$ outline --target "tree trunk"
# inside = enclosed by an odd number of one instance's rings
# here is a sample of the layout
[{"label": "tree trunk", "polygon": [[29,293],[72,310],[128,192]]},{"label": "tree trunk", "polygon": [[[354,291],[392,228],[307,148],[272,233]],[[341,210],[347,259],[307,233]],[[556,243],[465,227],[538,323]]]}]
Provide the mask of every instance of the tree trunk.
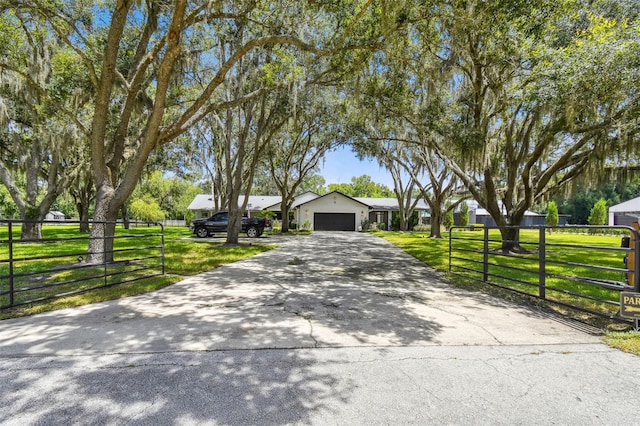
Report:
[{"label": "tree trunk", "polygon": [[522,251],[519,242],[519,227],[501,227],[500,229],[502,240],[502,252],[518,252]]},{"label": "tree trunk", "polygon": [[286,199],[283,195],[281,205],[282,224],[281,229],[282,227],[282,233],[288,233],[289,231],[289,211],[288,206],[286,200]]},{"label": "tree trunk", "polygon": [[98,189],[96,197],[96,204],[93,222],[91,229],[87,259],[87,263],[106,263],[114,261],[113,252],[113,247],[115,231],[115,222],[117,218],[118,207],[114,208],[110,205],[113,198],[113,191],[102,189]]},{"label": "tree trunk", "polygon": [[78,184],[75,188],[72,188],[72,193],[80,221],[79,228],[79,232],[84,233],[89,233],[90,230],[89,225],[89,210],[93,195],[93,181],[84,175],[82,180],[81,178]]},{"label": "tree trunk", "polygon": [[[46,214],[49,210],[55,198],[49,197],[45,197],[40,203],[40,205],[36,207],[28,207],[23,211],[21,213],[21,217],[24,222],[21,231],[21,240],[38,240],[42,238],[42,222],[45,220]],[[27,205],[30,206],[34,206],[34,202]]]},{"label": "tree trunk", "polygon": [[430,226],[430,234],[429,238],[437,238],[442,239],[441,228],[442,218],[442,214],[441,210],[431,208]]},{"label": "tree trunk", "polygon": [[130,217],[127,205],[126,203],[121,207],[122,217],[124,229],[130,229]]},{"label": "tree trunk", "polygon": [[42,222],[32,219],[26,219],[26,221],[22,223],[21,234],[20,240],[38,240],[42,238],[42,232],[41,234],[42,226]]},{"label": "tree trunk", "polygon": [[399,213],[398,211],[399,223],[399,230],[402,231],[407,231],[408,229],[408,221],[406,217],[406,212],[407,211],[402,208],[401,207]]},{"label": "tree trunk", "polygon": [[521,206],[510,211],[507,217],[502,216],[500,225],[505,227],[501,228],[502,244],[502,250],[506,252],[524,252],[528,251],[520,246],[519,235],[520,230],[519,226],[522,222],[526,210]]},{"label": "tree trunk", "polygon": [[94,218],[91,229],[88,254],[87,259],[87,263],[91,263],[96,264],[113,262],[113,242],[115,231],[115,221],[101,220],[95,217]]},{"label": "tree trunk", "polygon": [[79,230],[80,233],[89,233],[89,205],[86,203],[80,203],[82,202],[76,204],[76,206],[79,216],[80,221]]},{"label": "tree trunk", "polygon": [[241,230],[242,225],[241,224],[243,211],[237,207],[237,202],[231,202],[229,206],[228,213],[227,237],[225,245],[237,245],[239,242],[239,234]]}]

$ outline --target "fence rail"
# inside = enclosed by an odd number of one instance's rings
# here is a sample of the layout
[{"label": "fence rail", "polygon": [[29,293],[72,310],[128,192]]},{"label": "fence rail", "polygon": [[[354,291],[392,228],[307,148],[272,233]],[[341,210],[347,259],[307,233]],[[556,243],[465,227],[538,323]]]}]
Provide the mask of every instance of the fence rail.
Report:
[{"label": "fence rail", "polygon": [[[80,221],[40,221],[0,220],[0,310],[122,284],[165,274],[164,252],[164,229],[161,223],[149,223],[135,228],[125,229],[121,222],[109,222],[115,225],[115,235],[101,238],[105,242],[113,240],[113,244],[99,244],[110,249],[90,253],[101,262],[88,262],[90,234],[79,232]],[[21,235],[24,224],[37,225],[40,229],[40,236],[27,238]],[[106,226],[107,222],[90,222]]]},{"label": "fence rail", "polygon": [[[623,226],[566,226],[560,227],[541,226],[537,227],[485,227],[481,228],[455,227],[451,229],[449,240],[449,272],[454,274],[592,314],[618,320],[625,320],[620,315],[620,291],[640,293],[640,257],[640,234],[635,228]],[[517,238],[510,240],[502,237],[502,231],[516,231]],[[636,242],[629,247],[629,241]],[[513,246],[515,250],[506,249]]]}]

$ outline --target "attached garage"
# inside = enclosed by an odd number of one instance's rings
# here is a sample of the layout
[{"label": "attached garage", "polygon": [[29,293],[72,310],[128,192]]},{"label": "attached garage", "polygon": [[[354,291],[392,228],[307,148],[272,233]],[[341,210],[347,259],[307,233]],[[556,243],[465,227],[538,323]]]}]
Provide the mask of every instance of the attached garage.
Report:
[{"label": "attached garage", "polygon": [[366,204],[345,195],[339,192],[335,191],[308,201],[299,205],[297,209],[297,215],[296,219],[298,223],[311,229],[317,231],[357,231],[361,229],[362,222],[368,219],[369,206]]},{"label": "attached garage", "polygon": [[355,213],[314,213],[314,229],[318,231],[356,231],[355,218]]}]

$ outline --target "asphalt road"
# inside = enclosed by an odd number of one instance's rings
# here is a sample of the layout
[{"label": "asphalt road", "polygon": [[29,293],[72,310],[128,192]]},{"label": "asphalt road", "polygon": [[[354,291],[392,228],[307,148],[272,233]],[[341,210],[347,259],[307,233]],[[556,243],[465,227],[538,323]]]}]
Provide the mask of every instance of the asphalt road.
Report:
[{"label": "asphalt road", "polygon": [[640,424],[637,402],[640,391],[640,359],[610,348],[591,330],[532,309],[446,285],[437,273],[383,240],[361,233],[316,233],[311,236],[279,239],[280,248],[189,279],[155,293],[0,322],[0,424],[210,424],[214,425],[287,424]]}]

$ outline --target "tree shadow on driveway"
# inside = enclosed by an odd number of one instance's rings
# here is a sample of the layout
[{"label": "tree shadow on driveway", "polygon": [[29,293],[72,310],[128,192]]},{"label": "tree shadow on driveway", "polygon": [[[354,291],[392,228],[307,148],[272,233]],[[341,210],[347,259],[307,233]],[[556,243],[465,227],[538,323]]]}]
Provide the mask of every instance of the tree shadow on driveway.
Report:
[{"label": "tree shadow on driveway", "polygon": [[0,401],[6,409],[0,412],[0,424],[121,424],[126,423],[147,424],[273,424],[310,423],[310,419],[331,412],[333,407],[348,403],[354,387],[350,379],[316,367],[318,362],[305,351],[286,350],[282,351],[232,351],[188,353],[121,355],[105,355],[81,357],[41,357],[29,359],[29,364],[15,362],[0,374],[3,383]]},{"label": "tree shadow on driveway", "polygon": [[[194,350],[336,347],[343,346],[501,343],[509,339],[515,344],[523,343],[539,329],[539,334],[549,334],[558,324],[548,318],[544,324],[536,311],[483,295],[454,288],[444,283],[439,275],[422,263],[379,238],[359,233],[319,233],[308,237],[296,238],[281,244],[280,248],[187,279],[174,285],[149,294],[2,322],[0,330],[0,355],[133,353]],[[570,336],[569,343],[581,336]]]},{"label": "tree shadow on driveway", "polygon": [[588,340],[583,333],[570,333],[565,326],[541,317],[534,311],[479,294],[462,291],[446,285],[433,270],[379,238],[355,233],[319,234],[283,242],[280,248],[185,280],[150,294],[0,322],[0,341],[0,404],[9,408],[0,414],[0,423],[86,423],[169,423],[262,424],[307,423],[338,404],[348,404],[354,384],[335,370],[324,369],[315,351],[298,349],[361,346],[384,349],[393,346],[582,343]]}]

